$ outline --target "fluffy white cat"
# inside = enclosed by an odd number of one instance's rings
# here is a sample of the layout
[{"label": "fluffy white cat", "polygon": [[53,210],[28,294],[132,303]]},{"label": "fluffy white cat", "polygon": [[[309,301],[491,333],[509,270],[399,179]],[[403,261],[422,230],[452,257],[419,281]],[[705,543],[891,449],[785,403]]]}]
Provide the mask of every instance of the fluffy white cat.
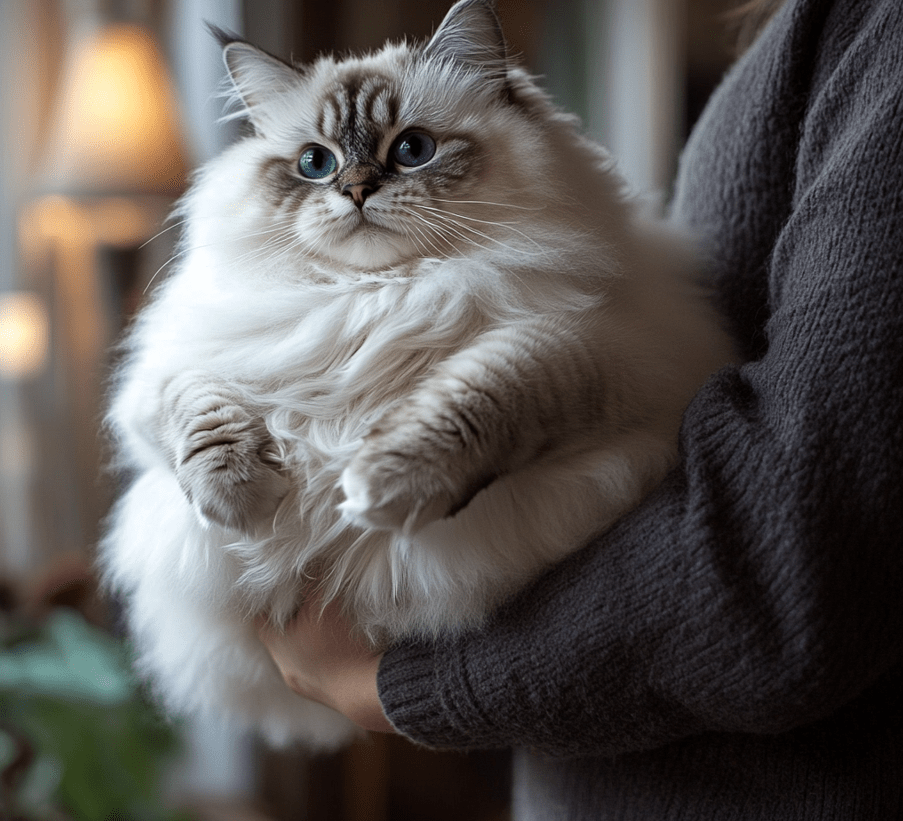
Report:
[{"label": "fluffy white cat", "polygon": [[461,0],[426,45],[390,45],[371,55],[293,67],[221,32],[227,67],[252,132],[204,167],[178,210],[186,223],[180,261],[135,322],[108,416],[123,466],[134,477],[114,511],[101,554],[107,578],[125,595],[142,668],[172,711],[210,710],[259,729],[275,744],[296,738],[320,749],[340,744],[354,731],[344,718],[289,691],[254,632],[255,615],[285,624],[313,584],[335,599],[376,644],[476,625],[494,605],[632,508],[674,463],[681,413],[705,377],[731,358],[730,345],[692,279],[695,267],[682,245],[636,217],[606,156],[508,59],[495,12],[486,0]]}]

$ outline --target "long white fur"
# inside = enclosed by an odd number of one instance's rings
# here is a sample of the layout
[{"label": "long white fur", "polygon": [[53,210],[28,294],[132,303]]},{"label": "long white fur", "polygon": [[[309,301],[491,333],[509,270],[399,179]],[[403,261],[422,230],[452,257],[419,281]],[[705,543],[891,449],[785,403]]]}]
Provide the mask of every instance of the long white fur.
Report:
[{"label": "long white fur", "polygon": [[[379,53],[338,63],[324,58],[301,77],[283,69],[277,93],[268,91],[265,70],[246,72],[235,80],[259,133],[236,144],[202,170],[180,209],[186,220],[183,256],[133,329],[109,416],[123,463],[137,477],[116,507],[102,557],[109,582],[128,594],[130,623],[145,671],[173,711],[207,710],[259,729],[275,744],[298,738],[319,749],[343,743],[355,730],[345,719],[290,692],[254,634],[252,618],[263,613],[283,623],[297,607],[300,590],[318,573],[328,595],[339,596],[367,633],[380,639],[430,634],[476,624],[498,602],[634,506],[674,462],[680,414],[704,378],[731,357],[730,347],[692,281],[693,264],[682,242],[637,220],[603,154],[516,68],[507,73],[525,105],[505,106],[477,68],[460,65],[443,53],[418,62],[414,46],[389,46]],[[578,316],[586,321],[586,345],[600,352],[597,363],[612,400],[612,424],[589,446],[585,438],[497,479],[456,515],[427,525],[413,536],[357,526],[353,520],[366,495],[344,471],[374,423],[449,358],[466,359],[474,342],[544,317]],[[351,69],[392,75],[403,89],[400,122],[477,134],[493,150],[490,165],[458,201],[429,206],[455,216],[458,234],[409,229],[385,240],[350,238],[341,225],[350,204],[337,197],[331,212],[315,220],[275,223],[255,170],[268,156],[295,156],[310,135],[316,98]],[[173,380],[192,373],[235,386],[251,407],[261,407],[294,485],[273,519],[251,535],[202,522],[181,490],[159,431],[164,389]]]}]

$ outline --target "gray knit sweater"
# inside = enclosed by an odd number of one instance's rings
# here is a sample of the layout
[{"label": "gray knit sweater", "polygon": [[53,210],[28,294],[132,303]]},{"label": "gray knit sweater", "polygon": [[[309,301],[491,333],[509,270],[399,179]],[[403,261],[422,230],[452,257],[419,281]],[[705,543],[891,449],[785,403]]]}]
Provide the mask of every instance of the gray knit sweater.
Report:
[{"label": "gray knit sweater", "polygon": [[722,304],[749,362],[711,378],[689,407],[681,433],[682,463],[637,511],[504,607],[485,629],[436,644],[420,643],[395,647],[382,661],[378,686],[388,716],[402,733],[427,745],[452,748],[515,747],[515,819],[543,821],[743,821],[903,819],[903,207],[903,2],[898,0],[789,0],[750,51],[729,73],[695,131],[682,162],[674,209],[708,241]]}]

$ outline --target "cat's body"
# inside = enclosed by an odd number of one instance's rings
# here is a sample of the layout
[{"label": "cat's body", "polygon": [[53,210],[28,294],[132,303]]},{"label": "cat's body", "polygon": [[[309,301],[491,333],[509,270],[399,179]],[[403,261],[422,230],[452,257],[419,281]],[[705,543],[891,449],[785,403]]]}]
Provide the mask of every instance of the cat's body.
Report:
[{"label": "cat's body", "polygon": [[396,46],[360,60],[321,61],[299,73],[237,41],[226,45],[227,64],[256,131],[206,166],[180,209],[186,218],[185,257],[137,321],[110,415],[126,465],[137,475],[114,513],[102,553],[107,576],[129,596],[129,618],[146,670],[175,710],[211,709],[258,727],[275,742],[299,736],[315,746],[335,745],[352,732],[348,721],[289,692],[253,631],[253,616],[285,622],[312,583],[339,599],[375,642],[475,625],[499,601],[634,506],[674,462],[681,412],[704,378],[731,357],[730,346],[692,282],[690,257],[675,240],[635,219],[603,157],[519,70],[508,67],[494,14],[484,1],[459,2],[427,47]]}]

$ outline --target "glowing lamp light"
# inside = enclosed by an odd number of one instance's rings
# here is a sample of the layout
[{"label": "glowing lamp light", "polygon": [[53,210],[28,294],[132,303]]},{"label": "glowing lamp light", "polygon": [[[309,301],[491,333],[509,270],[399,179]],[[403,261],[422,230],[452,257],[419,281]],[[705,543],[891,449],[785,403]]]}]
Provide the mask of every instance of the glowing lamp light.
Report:
[{"label": "glowing lamp light", "polygon": [[149,195],[176,196],[183,190],[187,169],[175,93],[161,53],[151,33],[137,24],[113,23],[97,29],[78,40],[69,56],[45,151],[39,187],[47,191],[77,196],[106,195]]},{"label": "glowing lamp light", "polygon": [[47,359],[48,341],[48,321],[45,309],[41,301],[33,294],[25,292],[0,294],[0,377],[12,380],[30,377],[40,372],[43,368]]}]

